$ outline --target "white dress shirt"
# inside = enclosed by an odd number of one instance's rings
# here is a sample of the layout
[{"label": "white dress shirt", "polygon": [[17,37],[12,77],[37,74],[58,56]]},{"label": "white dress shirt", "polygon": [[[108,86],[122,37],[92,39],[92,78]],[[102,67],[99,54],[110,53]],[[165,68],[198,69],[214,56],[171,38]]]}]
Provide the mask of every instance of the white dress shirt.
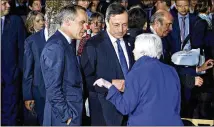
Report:
[{"label": "white dress shirt", "polygon": [[[126,47],[125,43],[123,39],[123,38],[118,39],[120,40],[120,43],[125,56],[128,68],[129,68],[129,59]],[[115,38],[107,31],[108,34],[113,46],[115,51],[117,55],[118,60],[120,61],[118,50],[117,43],[116,44],[117,39]]]},{"label": "white dress shirt", "polygon": [[1,19],[2,20],[1,24],[2,22],[1,27],[1,33],[3,33],[4,25],[5,20],[5,16],[2,16]]},{"label": "white dress shirt", "polygon": [[65,37],[69,44],[71,44],[71,41],[72,39],[62,31],[59,29],[57,30]]}]

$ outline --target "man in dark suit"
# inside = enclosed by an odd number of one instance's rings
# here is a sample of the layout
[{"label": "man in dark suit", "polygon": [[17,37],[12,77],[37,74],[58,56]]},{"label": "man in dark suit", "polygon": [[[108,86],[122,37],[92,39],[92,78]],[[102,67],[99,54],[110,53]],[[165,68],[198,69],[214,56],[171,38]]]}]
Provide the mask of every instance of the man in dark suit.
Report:
[{"label": "man in dark suit", "polygon": [[105,126],[105,125],[109,126],[111,125],[118,126],[122,125],[123,115],[117,111],[115,107],[111,103],[105,99],[107,91],[109,91],[105,88],[93,87],[93,83],[99,78],[104,78],[111,82],[114,79],[124,79],[126,76],[129,69],[130,69],[134,62],[131,48],[132,42],[127,42],[125,38],[122,37],[127,33],[128,21],[128,15],[126,9],[121,5],[117,3],[112,3],[108,8],[106,12],[106,19],[107,30],[102,32],[101,32],[88,40],[84,48],[83,53],[81,57],[81,65],[83,70],[84,78],[85,76],[85,81],[89,91],[89,102],[91,121],[91,125],[100,125]]},{"label": "man in dark suit", "polygon": [[12,15],[8,15],[8,14],[10,10],[10,6],[8,2],[8,0],[2,0],[0,5],[1,9],[1,58],[2,56],[1,63],[1,74],[2,96],[2,100],[1,115],[2,125],[8,125],[13,126],[17,124],[18,105],[19,101],[21,87],[22,69],[22,65],[24,49],[24,41],[26,37],[26,33],[22,19],[20,17]]},{"label": "man in dark suit", "polygon": [[81,125],[83,105],[82,88],[83,90],[82,82],[82,78],[79,65],[76,57],[75,48],[71,40],[76,39],[81,40],[84,33],[84,26],[87,21],[87,14],[84,8],[77,5],[69,5],[62,8],[58,14],[58,20],[60,24],[60,28],[55,33],[48,41],[43,50],[40,58],[41,66],[42,73],[45,85],[46,93],[46,100],[45,104],[43,125],[48,126],[58,126],[73,125],[79,126]]},{"label": "man in dark suit", "polygon": [[[196,19],[195,15],[189,13],[190,0],[177,0],[175,1],[177,13],[172,13],[174,20],[172,27],[172,30],[167,37],[170,43],[169,44],[170,53],[172,54],[179,51],[184,50],[190,50],[194,48],[199,48],[197,42],[199,41],[195,41],[199,38],[200,34],[199,36],[194,36],[192,35],[193,29],[195,23],[195,19]],[[203,83],[203,79],[199,76],[197,75],[196,71],[196,67],[179,66],[175,65],[175,69],[176,68],[179,75],[182,87],[181,86],[182,101],[182,105],[181,116],[184,117],[192,117],[193,108],[192,107],[193,103],[191,103],[191,98],[192,90],[195,86],[200,87]],[[184,46],[183,44],[184,40],[188,37],[188,33],[190,38]],[[183,49],[180,47],[184,47]]]},{"label": "man in dark suit", "polygon": [[[43,121],[44,108],[45,100],[45,86],[44,81],[42,75],[40,64],[40,56],[43,49],[47,41],[48,37],[48,32],[47,27],[44,29],[43,29],[27,38],[25,41],[24,61],[24,65],[23,70],[24,73],[23,78],[23,99],[25,102],[25,106],[28,110],[32,112],[33,108],[35,108],[36,113],[37,115],[37,119],[39,123],[39,125],[42,125]],[[35,105],[35,107],[32,107],[30,106]]]},{"label": "man in dark suit", "polygon": [[158,10],[157,12],[152,15],[150,22],[150,27],[147,31],[147,33],[152,33],[157,35],[161,38],[163,47],[163,51],[162,55],[160,59],[160,61],[166,63],[166,64],[170,64],[171,58],[169,52],[169,43],[166,37],[172,29],[173,18],[171,14],[168,11],[164,10]]}]

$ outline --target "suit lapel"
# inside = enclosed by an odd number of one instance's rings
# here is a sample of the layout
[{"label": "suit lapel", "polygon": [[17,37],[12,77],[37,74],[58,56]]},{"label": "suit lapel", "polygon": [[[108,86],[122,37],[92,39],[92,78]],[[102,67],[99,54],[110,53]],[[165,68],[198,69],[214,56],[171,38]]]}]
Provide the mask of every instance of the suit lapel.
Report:
[{"label": "suit lapel", "polygon": [[181,49],[181,42],[180,33],[180,29],[179,22],[177,14],[175,18],[173,25],[174,24],[175,27],[172,28],[175,29],[174,32],[174,37],[175,35],[177,39],[174,41],[178,42],[175,44],[178,46],[176,46],[178,49],[179,52]]},{"label": "suit lapel", "polygon": [[42,29],[40,33],[40,34],[42,41],[42,42],[46,42],[45,35],[45,29]]},{"label": "suit lapel", "polygon": [[132,57],[131,45],[129,41],[127,41],[129,40],[124,38],[124,40],[126,47],[127,52],[129,61],[129,70],[130,70],[133,64]]},{"label": "suit lapel", "polygon": [[[114,66],[115,64],[116,66],[120,71],[120,75],[121,73],[124,77],[120,64],[120,63],[118,59],[117,55],[115,51],[111,41],[107,33],[107,31],[105,31],[104,34],[104,39],[105,37],[104,42],[105,46],[107,50],[107,54],[109,55],[112,60],[112,62],[115,62]],[[118,72],[117,70],[116,72]]]},{"label": "suit lapel", "polygon": [[8,34],[7,33],[9,32],[10,28],[10,21],[11,23],[9,16],[5,16],[5,19],[4,24],[2,37],[6,37]]}]

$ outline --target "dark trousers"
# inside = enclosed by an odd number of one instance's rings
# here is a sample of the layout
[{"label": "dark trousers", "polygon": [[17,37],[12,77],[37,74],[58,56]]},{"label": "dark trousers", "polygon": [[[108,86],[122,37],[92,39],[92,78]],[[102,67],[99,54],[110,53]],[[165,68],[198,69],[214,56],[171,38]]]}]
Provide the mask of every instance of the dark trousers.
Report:
[{"label": "dark trousers", "polygon": [[1,125],[9,126],[13,126],[17,125],[18,121],[17,122],[18,118],[19,105],[20,99],[21,81],[17,80],[12,83],[14,84],[7,84],[3,82],[1,85],[2,85],[1,102]]},{"label": "dark trousers", "polygon": [[97,93],[93,92],[89,92],[89,104],[90,114],[91,122],[91,126],[105,126],[106,124],[102,111],[102,108],[100,102],[98,98]]}]

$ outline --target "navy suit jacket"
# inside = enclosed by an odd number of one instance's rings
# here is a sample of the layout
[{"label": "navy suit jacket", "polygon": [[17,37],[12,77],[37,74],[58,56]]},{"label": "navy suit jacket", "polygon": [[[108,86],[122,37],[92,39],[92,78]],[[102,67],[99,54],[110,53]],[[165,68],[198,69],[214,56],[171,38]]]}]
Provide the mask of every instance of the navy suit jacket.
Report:
[{"label": "navy suit jacket", "polygon": [[1,79],[3,84],[12,84],[18,78],[20,78],[22,70],[23,64],[24,43],[24,42],[26,38],[26,32],[23,21],[22,20],[20,17],[13,15],[6,15],[5,18],[3,30],[3,32],[1,36]]},{"label": "navy suit jacket", "polygon": [[[177,13],[173,13],[174,21],[172,27],[173,30],[168,34],[167,39],[169,43],[169,49],[168,47],[170,54],[172,54],[176,52],[181,51],[181,47],[180,30],[178,16],[178,14]],[[195,36],[191,33],[196,29],[198,28],[194,28],[195,20],[196,20],[196,16],[192,14],[189,14],[189,28],[190,40],[191,46],[192,48],[197,47],[198,43],[198,41],[194,41],[198,39],[198,36]],[[179,73],[183,74],[196,75],[196,72],[195,67],[190,68],[189,66],[189,68],[176,66],[177,69]]]},{"label": "navy suit jacket", "polygon": [[[25,40],[25,45],[24,58],[24,62],[23,84],[23,99],[26,100],[34,100],[34,96],[37,96],[45,98],[45,88],[44,81],[42,75],[40,63],[40,56],[43,49],[46,43],[44,32],[44,29],[32,35]],[[33,93],[32,89],[35,88],[35,87],[39,89],[39,93]]]},{"label": "navy suit jacket", "polygon": [[146,56],[140,57],[140,59],[136,61],[128,75],[125,82],[125,90],[123,94],[118,91],[115,86],[112,85],[109,90],[108,94],[106,98],[108,100],[113,104],[114,104],[118,111],[119,111],[124,115],[128,115],[128,126],[179,126],[183,125],[180,116],[180,85],[179,78],[174,68],[164,64],[157,59]]},{"label": "navy suit jacket", "polygon": [[[119,126],[121,125],[123,116],[119,113],[117,111],[113,105],[108,101],[105,98],[106,94],[108,91],[106,88],[94,87],[93,84],[97,79],[102,78],[103,78],[111,82],[113,78],[114,79],[124,79],[124,76],[120,64],[113,46],[111,41],[106,31],[103,31],[88,40],[84,48],[83,53],[81,57],[81,65],[85,79],[86,84],[89,90],[89,92],[96,92],[97,94],[103,110],[103,114],[107,125],[115,125]],[[129,66],[130,64],[129,70],[134,63],[132,51],[131,49],[133,42],[127,42],[125,38],[124,39],[124,40],[129,58]]]},{"label": "navy suit jacket", "polygon": [[66,123],[69,118],[72,118],[70,125],[75,125],[77,126],[81,125],[82,113],[83,102],[82,95],[82,79],[78,62],[77,61],[75,52],[73,47],[68,42],[64,36],[57,30],[56,33],[49,39],[42,52],[40,59],[41,64],[41,68],[45,84],[46,92],[46,100],[44,112],[44,116],[43,125],[48,126],[66,126]]}]

